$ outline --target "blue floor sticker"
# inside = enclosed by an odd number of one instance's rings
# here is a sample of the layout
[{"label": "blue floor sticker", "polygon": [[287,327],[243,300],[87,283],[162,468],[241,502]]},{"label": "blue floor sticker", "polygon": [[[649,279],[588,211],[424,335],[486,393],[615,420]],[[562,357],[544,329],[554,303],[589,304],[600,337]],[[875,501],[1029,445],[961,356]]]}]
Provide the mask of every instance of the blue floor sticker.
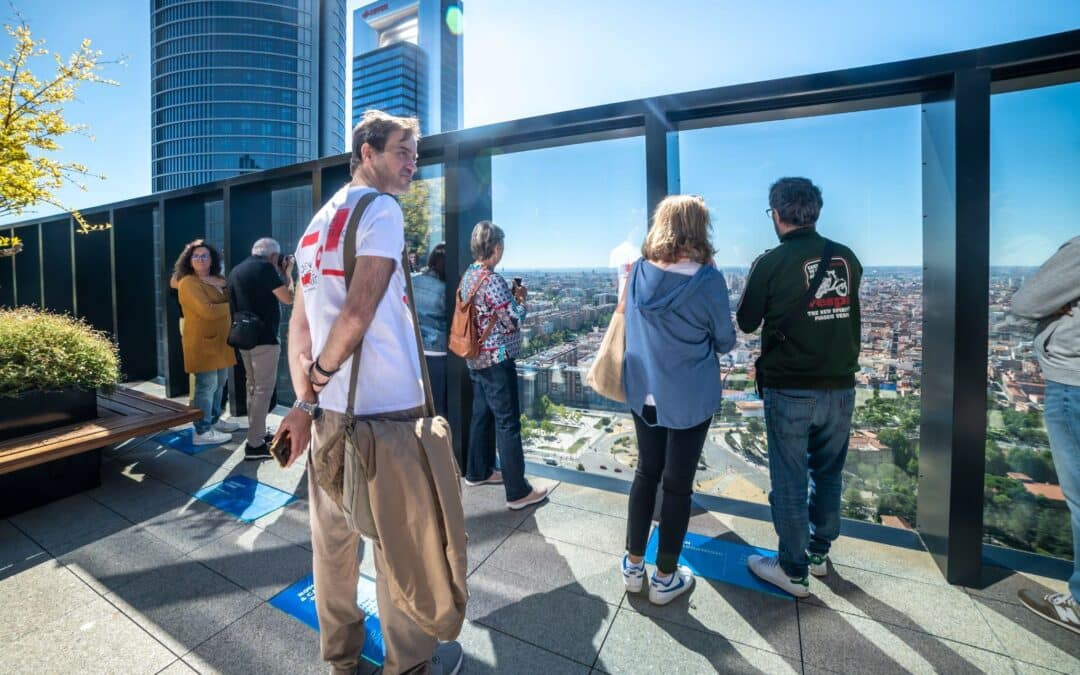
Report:
[{"label": "blue floor sticker", "polygon": [[181,430],[169,430],[158,434],[152,438],[160,444],[185,453],[189,455],[197,454],[207,449],[218,446],[212,445],[194,445],[192,441],[192,436],[193,432],[191,428]]},{"label": "blue floor sticker", "polygon": [[[375,585],[374,580],[361,574],[357,590],[357,603],[366,615],[365,624],[366,636],[361,656],[376,665],[382,665],[384,654],[383,636],[378,618]],[[310,574],[284,590],[270,600],[270,604],[312,628],[319,631],[318,621],[314,599],[314,576]]]},{"label": "blue floor sticker", "polygon": [[[793,596],[754,576],[747,566],[747,557],[755,553],[763,555],[775,555],[776,551],[738,544],[694,533],[688,532],[685,537],[679,563],[688,567],[698,576],[728,583],[787,599],[795,599]],[[650,564],[655,564],[658,545],[659,528],[654,528],[647,545],[645,560]]]},{"label": "blue floor sticker", "polygon": [[278,489],[262,484],[246,476],[234,475],[222,482],[203,488],[194,495],[198,499],[229,513],[244,521],[249,523],[290,503],[295,500],[295,496]]}]

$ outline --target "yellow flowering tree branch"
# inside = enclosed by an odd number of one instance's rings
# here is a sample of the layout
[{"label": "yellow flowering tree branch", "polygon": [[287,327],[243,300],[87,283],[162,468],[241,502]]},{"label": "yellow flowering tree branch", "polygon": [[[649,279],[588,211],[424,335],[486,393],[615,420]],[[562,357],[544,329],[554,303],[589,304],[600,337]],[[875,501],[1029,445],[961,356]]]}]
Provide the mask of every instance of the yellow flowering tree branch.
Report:
[{"label": "yellow flowering tree branch", "polygon": [[[87,82],[111,85],[118,83],[100,75],[104,62],[100,51],[92,50],[90,40],[83,40],[79,49],[66,59],[45,49],[43,40],[35,40],[25,21],[16,26],[4,26],[15,43],[11,55],[0,63],[0,215],[18,215],[36,204],[49,204],[71,212],[80,229],[86,230],[91,227],[80,213],[60,202],[54,193],[67,182],[86,191],[84,180],[89,177],[104,179],[104,175],[93,173],[82,163],[57,161],[47,154],[61,149],[58,138],[70,134],[88,134],[87,126],[68,123],[64,117],[64,104],[74,100],[79,86]],[[55,63],[55,72],[50,79],[39,79],[30,68],[35,59],[50,56]]]}]

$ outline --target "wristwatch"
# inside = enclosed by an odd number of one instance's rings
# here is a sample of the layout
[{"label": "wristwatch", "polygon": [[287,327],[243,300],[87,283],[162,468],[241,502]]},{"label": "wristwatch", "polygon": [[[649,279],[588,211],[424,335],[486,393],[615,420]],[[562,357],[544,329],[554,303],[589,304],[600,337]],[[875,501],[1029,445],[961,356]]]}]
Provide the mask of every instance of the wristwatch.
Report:
[{"label": "wristwatch", "polygon": [[312,419],[313,421],[319,419],[323,410],[319,407],[317,402],[312,403],[297,399],[292,406],[301,410],[308,414]]}]

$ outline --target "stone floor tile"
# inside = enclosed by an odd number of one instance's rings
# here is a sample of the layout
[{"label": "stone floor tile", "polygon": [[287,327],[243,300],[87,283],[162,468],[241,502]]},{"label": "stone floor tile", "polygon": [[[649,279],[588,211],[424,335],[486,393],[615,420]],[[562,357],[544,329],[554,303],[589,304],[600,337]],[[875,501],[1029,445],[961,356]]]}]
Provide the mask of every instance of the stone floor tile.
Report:
[{"label": "stone floor tile", "polygon": [[94,601],[101,597],[70,571],[55,561],[50,559],[0,581],[0,603],[3,619],[0,623],[0,653],[5,644],[37,630],[70,612]]},{"label": "stone floor tile", "polygon": [[1024,662],[1013,659],[1013,666],[1017,675],[1059,675],[1062,671],[1045,668]]},{"label": "stone floor tile", "polygon": [[563,482],[552,493],[550,498],[551,502],[621,518],[626,518],[628,505],[628,495],[579,485]]},{"label": "stone floor tile", "polygon": [[205,642],[183,660],[201,673],[227,673],[231,675],[263,675],[267,673],[312,674],[324,675],[329,668],[320,660],[318,635],[292,617],[268,604],[263,604]]},{"label": "stone floor tile", "polygon": [[698,577],[692,590],[663,607],[648,602],[646,589],[640,593],[627,595],[620,612],[633,611],[651,618],[723,636],[727,640],[793,658],[800,659],[799,627],[795,600],[781,598],[722,582]]},{"label": "stone floor tile", "polygon": [[[467,527],[480,520],[512,529],[518,527],[526,518],[537,510],[545,508],[551,500],[524,509],[513,511],[507,508],[505,491],[502,485],[467,486],[462,479],[462,498]],[[553,489],[558,486],[558,482],[536,477],[528,477],[534,487],[546,487]]]},{"label": "stone floor tile", "polygon": [[524,531],[539,534],[548,538],[575,544],[603,552],[620,555],[625,551],[625,536],[626,523],[625,518],[619,518],[571,507],[556,503],[549,503],[528,516],[518,528]]},{"label": "stone floor tile", "polygon": [[1012,660],[1003,654],[987,651],[920,632],[878,622],[850,614],[838,612],[816,605],[800,602],[799,609],[803,656],[806,666],[824,669],[839,673],[867,674],[904,672],[917,673],[948,673],[952,675],[984,673],[1012,673]]},{"label": "stone floor tile", "polygon": [[132,465],[112,464],[102,468],[102,485],[84,494],[131,521],[137,523],[150,519],[164,512],[181,506],[190,500],[190,495],[140,471]]},{"label": "stone floor tile", "polygon": [[1024,606],[977,597],[976,606],[1004,647],[1004,652],[1020,661],[1067,673],[1080,673],[1080,637],[1034,614]]},{"label": "stone floor tile", "polygon": [[156,673],[175,660],[176,656],[105,600],[99,598],[27,634],[18,641],[0,646],[0,659],[8,672],[29,673],[61,673],[68,672],[113,674],[117,673],[150,674]]},{"label": "stone floor tile", "polygon": [[833,545],[829,556],[833,563],[939,586],[948,586],[947,582],[930,554],[925,551],[896,546],[892,546],[850,537],[841,536]]},{"label": "stone floor tile", "polygon": [[163,670],[159,671],[159,675],[192,675],[198,672],[192,668],[182,660],[178,659]]},{"label": "stone floor tile", "polygon": [[204,546],[193,551],[190,556],[242,587],[267,600],[312,570],[311,552],[257,527],[245,525]]},{"label": "stone floor tile", "polygon": [[306,499],[301,499],[274,511],[254,521],[253,525],[311,551],[311,537],[309,503]]},{"label": "stone floor tile", "polygon": [[1065,592],[1067,588],[1067,581],[1013,571],[993,566],[983,566],[983,582],[980,586],[965,588],[973,596],[1021,605],[1017,594],[1020,589],[1028,589],[1043,594],[1054,592]]},{"label": "stone floor tile", "polygon": [[0,581],[20,572],[50,559],[48,553],[8,521],[3,519],[0,523]]},{"label": "stone floor tile", "polygon": [[467,609],[467,618],[480,625],[497,630],[590,667],[601,645],[617,609],[596,596],[585,596],[567,589],[537,591],[533,577],[507,571],[493,566],[483,565],[469,579],[470,600]]},{"label": "stone floor tile", "polygon": [[57,555],[104,536],[126,529],[131,523],[117,514],[83,494],[79,494],[12,516],[9,521],[53,556]]},{"label": "stone floor tile", "polygon": [[185,554],[216,540],[244,524],[233,516],[203,502],[191,498],[185,504],[143,522],[141,526],[154,536],[165,541]]},{"label": "stone floor tile", "polygon": [[923,632],[991,651],[1002,651],[1002,646],[976,608],[970,596],[959,588],[927,584],[836,564],[824,579],[811,578],[811,595],[804,603],[818,604],[834,610],[869,618],[876,621]]},{"label": "stone floor tile", "polygon": [[466,523],[466,531],[468,536],[467,549],[467,574],[470,574],[488,559],[493,552],[497,550],[514,531],[495,523],[482,520],[477,520]]},{"label": "stone floor tile", "polygon": [[485,564],[519,574],[527,574],[533,581],[537,591],[568,590],[585,596],[598,597],[613,605],[618,605],[625,593],[620,567],[621,556],[601,552],[522,531],[516,531],[494,551]]},{"label": "stone floor tile", "polygon": [[753,648],[727,639],[721,636],[692,629],[682,625],[620,609],[608,634],[596,664],[597,671],[615,674],[630,673],[696,674],[709,672],[726,673],[780,673],[797,674],[802,671],[798,658],[786,658],[771,652]]},{"label": "stone floor tile", "polygon": [[184,655],[262,603],[261,599],[199,563],[188,558],[183,558],[155,571],[149,571],[136,576],[116,592],[110,594],[105,598],[178,655]]},{"label": "stone floor tile", "polygon": [[589,673],[589,668],[493,629],[466,620],[458,640],[463,647],[464,657],[461,673],[471,675],[518,673],[585,674]]},{"label": "stone floor tile", "polygon": [[167,568],[169,564],[181,558],[183,554],[177,549],[140,528],[133,526],[125,530],[82,545],[58,557],[57,560],[84,581],[89,586],[102,595],[118,591],[133,580],[145,575],[154,575],[158,569]]},{"label": "stone floor tile", "polygon": [[202,488],[223,479],[218,472],[227,475],[228,471],[219,469],[210,463],[199,460],[196,456],[191,456],[177,450],[162,447],[159,451],[144,453],[136,451],[129,456],[122,457],[118,461],[124,465],[127,471],[148,474],[187,494],[193,494]]}]

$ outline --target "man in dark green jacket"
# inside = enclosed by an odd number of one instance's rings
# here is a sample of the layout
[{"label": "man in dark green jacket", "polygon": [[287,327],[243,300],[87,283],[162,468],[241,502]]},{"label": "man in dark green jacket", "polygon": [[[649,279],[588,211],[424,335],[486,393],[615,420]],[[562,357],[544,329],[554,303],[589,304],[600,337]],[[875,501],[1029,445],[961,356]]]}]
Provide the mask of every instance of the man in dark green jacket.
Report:
[{"label": "man in dark green jacket", "polygon": [[777,557],[749,556],[749,567],[755,575],[801,598],[809,594],[808,571],[816,576],[826,575],[829,547],[839,534],[842,478],[854,405],[854,375],[858,369],[861,319],[858,292],[863,268],[854,253],[844,245],[831,241],[832,253],[818,285],[813,287],[828,241],[817,233],[816,225],[823,201],[819,189],[806,178],[782,178],[770,187],[768,211],[781,244],[760,256],[753,264],[736,314],[740,329],[749,334],[762,326],[762,356],[756,364],[756,376],[763,387],[771,483],[770,504],[779,541]]}]

